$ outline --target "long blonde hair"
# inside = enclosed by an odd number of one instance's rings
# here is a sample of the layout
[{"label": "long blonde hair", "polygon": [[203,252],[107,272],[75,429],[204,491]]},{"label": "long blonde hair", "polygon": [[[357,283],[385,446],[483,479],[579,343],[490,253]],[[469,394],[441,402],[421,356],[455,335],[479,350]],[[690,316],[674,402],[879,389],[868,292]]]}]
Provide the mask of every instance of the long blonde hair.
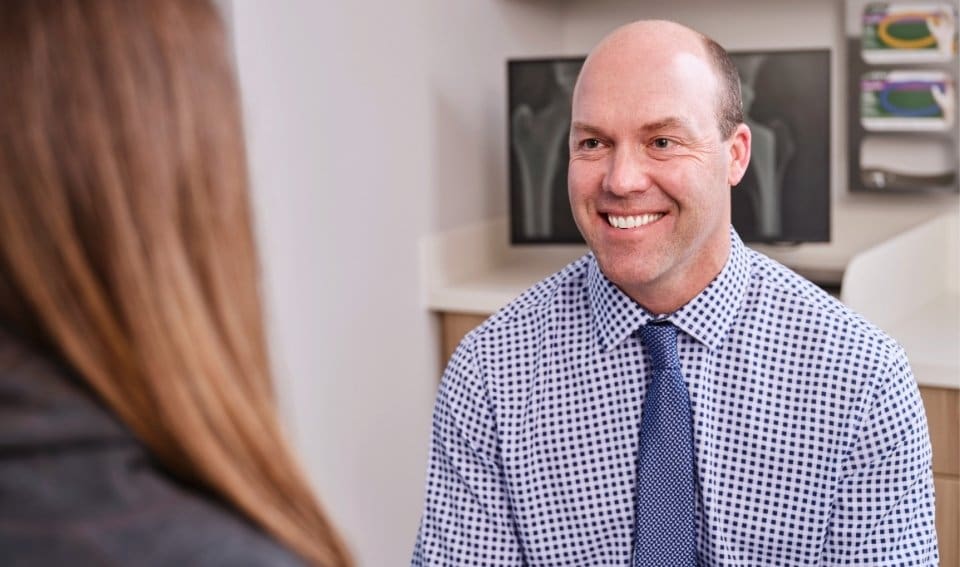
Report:
[{"label": "long blonde hair", "polygon": [[314,496],[283,435],[275,409],[259,289],[240,108],[222,24],[215,8],[207,0],[31,0],[0,2],[0,320],[52,350],[66,361],[174,474],[210,489],[313,565],[340,566],[351,563],[344,546]]}]

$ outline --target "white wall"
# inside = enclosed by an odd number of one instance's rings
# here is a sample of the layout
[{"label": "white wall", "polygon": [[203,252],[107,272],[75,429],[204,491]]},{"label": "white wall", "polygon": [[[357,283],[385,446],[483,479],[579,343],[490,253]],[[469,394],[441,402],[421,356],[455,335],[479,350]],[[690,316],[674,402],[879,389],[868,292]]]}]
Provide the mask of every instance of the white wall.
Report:
[{"label": "white wall", "polygon": [[508,214],[506,58],[512,57],[555,55],[561,50],[562,12],[555,0],[526,1],[480,0],[427,0],[427,17],[430,30],[427,49],[430,65],[430,86],[429,101],[432,115],[433,159],[433,174],[430,197],[432,227],[437,230],[445,231]]},{"label": "white wall", "polygon": [[581,53],[588,50],[604,35],[619,25],[639,19],[670,19],[689,26],[710,36],[729,49],[777,49],[830,47],[839,38],[842,28],[843,3],[832,0],[810,0],[803,2],[779,0],[725,0],[721,3],[711,0],[685,0],[677,2],[627,2],[623,0],[594,0],[587,2],[567,0],[564,4],[564,44],[567,49]]},{"label": "white wall", "polygon": [[361,3],[239,0],[233,4],[234,37],[245,110],[272,339],[282,398],[296,443],[325,503],[364,565],[392,565],[411,551],[421,499],[435,363],[432,329],[428,313],[418,304],[417,240],[429,227],[430,140],[423,18],[416,3],[378,3],[375,12]]},{"label": "white wall", "polygon": [[532,2],[414,0],[402,2],[222,1],[231,20],[244,106],[272,342],[283,410],[312,479],[337,524],[341,526],[362,566],[401,565],[409,562],[422,504],[431,409],[438,376],[438,342],[433,319],[421,302],[417,245],[422,236],[506,213],[505,55],[549,51],[559,42],[553,6]]}]

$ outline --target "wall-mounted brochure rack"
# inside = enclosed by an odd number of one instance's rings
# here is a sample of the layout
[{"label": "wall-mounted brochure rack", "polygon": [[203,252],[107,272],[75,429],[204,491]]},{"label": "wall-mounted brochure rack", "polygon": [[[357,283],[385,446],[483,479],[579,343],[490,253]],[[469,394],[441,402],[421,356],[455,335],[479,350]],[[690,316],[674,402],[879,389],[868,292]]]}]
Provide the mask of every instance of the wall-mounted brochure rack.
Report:
[{"label": "wall-mounted brochure rack", "polygon": [[[857,22],[848,21],[848,94],[849,186],[851,191],[900,192],[935,190],[958,191],[958,149],[959,145],[957,112],[958,12],[956,3],[867,2],[850,0],[847,5],[847,18],[856,18]],[[850,34],[855,29],[860,35]]]}]

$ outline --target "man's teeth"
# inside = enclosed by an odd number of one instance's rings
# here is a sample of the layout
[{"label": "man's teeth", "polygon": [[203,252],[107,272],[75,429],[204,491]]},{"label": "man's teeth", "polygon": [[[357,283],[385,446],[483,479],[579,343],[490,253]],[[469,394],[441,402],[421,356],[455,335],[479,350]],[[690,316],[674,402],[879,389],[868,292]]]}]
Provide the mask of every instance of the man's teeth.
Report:
[{"label": "man's teeth", "polygon": [[633,228],[651,223],[661,218],[664,215],[661,213],[654,214],[647,214],[636,216],[623,216],[607,215],[607,218],[610,225],[617,228],[624,229]]}]

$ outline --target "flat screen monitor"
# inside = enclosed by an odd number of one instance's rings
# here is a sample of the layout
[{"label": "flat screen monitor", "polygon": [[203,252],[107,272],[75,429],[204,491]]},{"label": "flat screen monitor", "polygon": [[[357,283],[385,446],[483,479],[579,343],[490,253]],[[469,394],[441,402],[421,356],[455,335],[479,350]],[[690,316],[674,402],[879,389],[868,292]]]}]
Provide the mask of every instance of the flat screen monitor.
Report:
[{"label": "flat screen monitor", "polygon": [[[830,51],[808,50],[731,53],[741,77],[745,121],[752,130],[752,158],[743,180],[731,191],[732,222],[745,242],[772,243],[826,242],[830,240]],[[508,60],[509,161],[511,241],[515,244],[583,243],[570,211],[567,189],[568,139],[573,88],[584,57]]]}]

